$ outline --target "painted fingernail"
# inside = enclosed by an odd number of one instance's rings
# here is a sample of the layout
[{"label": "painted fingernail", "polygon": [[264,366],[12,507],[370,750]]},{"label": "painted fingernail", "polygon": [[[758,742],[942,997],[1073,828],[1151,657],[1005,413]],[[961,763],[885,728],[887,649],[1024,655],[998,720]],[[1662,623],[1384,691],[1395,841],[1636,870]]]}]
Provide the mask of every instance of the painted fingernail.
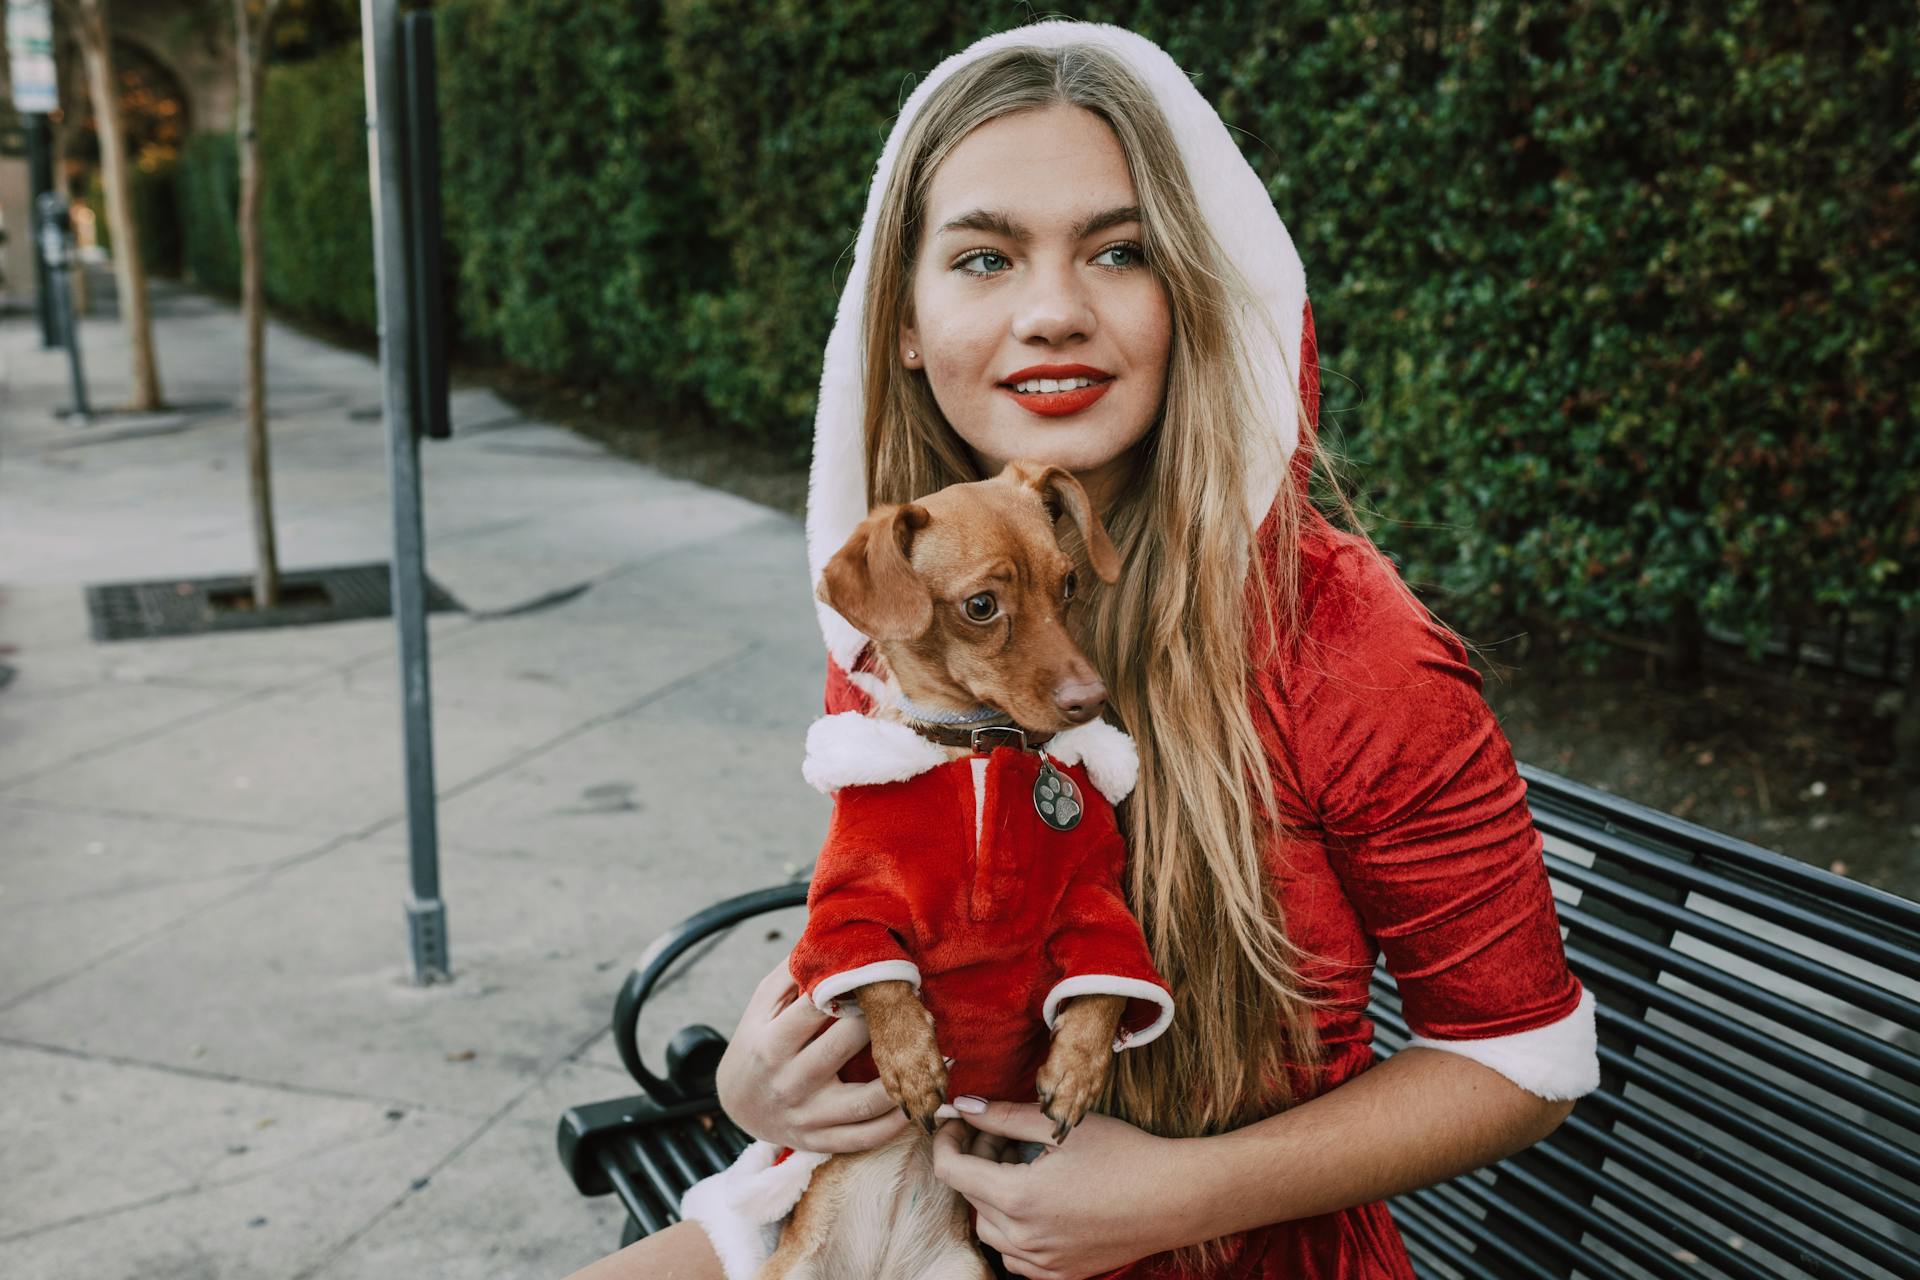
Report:
[{"label": "painted fingernail", "polygon": [[981,1114],[987,1109],[987,1103],[985,1099],[972,1095],[959,1095],[954,1099],[953,1104],[956,1109],[965,1114]]}]

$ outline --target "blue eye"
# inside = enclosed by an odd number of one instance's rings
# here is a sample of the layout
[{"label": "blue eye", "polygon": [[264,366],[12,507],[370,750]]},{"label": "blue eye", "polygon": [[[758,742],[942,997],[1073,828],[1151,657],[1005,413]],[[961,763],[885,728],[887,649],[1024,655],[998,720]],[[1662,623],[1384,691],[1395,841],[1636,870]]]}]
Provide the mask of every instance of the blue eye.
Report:
[{"label": "blue eye", "polygon": [[1116,265],[1124,268],[1139,265],[1142,260],[1143,252],[1138,244],[1124,243],[1111,246],[1101,251],[1095,258],[1103,257],[1108,254],[1119,253],[1129,256],[1130,260]]},{"label": "blue eye", "polygon": [[[985,258],[993,258],[998,259],[1004,263],[1006,257],[996,251],[983,249],[969,252],[957,261],[954,265],[956,270],[963,270],[968,263]],[[991,271],[965,271],[965,273],[978,275],[997,274]]]}]

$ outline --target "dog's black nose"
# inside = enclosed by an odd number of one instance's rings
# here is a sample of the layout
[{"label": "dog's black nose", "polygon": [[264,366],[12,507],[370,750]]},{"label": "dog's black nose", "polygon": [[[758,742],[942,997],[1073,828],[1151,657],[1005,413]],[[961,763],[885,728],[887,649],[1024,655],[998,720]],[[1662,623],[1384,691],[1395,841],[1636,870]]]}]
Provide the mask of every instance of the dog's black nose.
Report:
[{"label": "dog's black nose", "polygon": [[1074,724],[1086,723],[1100,714],[1107,699],[1107,690],[1100,680],[1068,679],[1055,687],[1053,701]]}]

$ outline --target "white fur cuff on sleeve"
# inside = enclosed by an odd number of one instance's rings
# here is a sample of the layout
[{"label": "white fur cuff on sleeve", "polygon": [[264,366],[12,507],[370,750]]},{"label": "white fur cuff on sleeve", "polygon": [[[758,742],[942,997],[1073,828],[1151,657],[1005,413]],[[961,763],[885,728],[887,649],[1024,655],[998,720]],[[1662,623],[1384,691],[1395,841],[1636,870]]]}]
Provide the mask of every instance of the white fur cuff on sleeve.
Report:
[{"label": "white fur cuff on sleeve", "polygon": [[1596,1090],[1600,1082],[1594,996],[1584,988],[1575,1008],[1562,1019],[1542,1027],[1490,1038],[1463,1040],[1438,1040],[1415,1034],[1406,1047],[1436,1049],[1461,1055],[1495,1070],[1526,1091],[1549,1100],[1572,1100]]},{"label": "white fur cuff on sleeve", "polygon": [[817,982],[809,998],[820,1011],[834,1015],[860,1013],[858,1003],[847,994],[872,982],[895,980],[909,982],[917,995],[921,985],[921,976],[917,966],[906,960],[886,960],[830,975]]},{"label": "white fur cuff on sleeve", "polygon": [[1161,987],[1144,980],[1113,975],[1091,974],[1067,977],[1050,988],[1043,1005],[1043,1018],[1050,1032],[1055,1028],[1061,1004],[1071,997],[1086,994],[1109,994],[1150,1001],[1160,1008],[1154,1023],[1136,1032],[1119,1031],[1113,1044],[1114,1051],[1140,1047],[1159,1037],[1171,1023],[1174,1011],[1172,999]]}]

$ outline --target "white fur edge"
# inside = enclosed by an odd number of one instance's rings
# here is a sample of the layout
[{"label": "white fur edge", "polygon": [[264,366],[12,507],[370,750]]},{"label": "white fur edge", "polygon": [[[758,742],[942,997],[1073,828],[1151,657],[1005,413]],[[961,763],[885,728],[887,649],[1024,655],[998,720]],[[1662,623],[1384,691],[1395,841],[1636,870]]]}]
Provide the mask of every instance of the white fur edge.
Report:
[{"label": "white fur edge", "polygon": [[1575,1008],[1568,1015],[1546,1026],[1500,1036],[1469,1040],[1438,1040],[1415,1034],[1406,1047],[1436,1049],[1461,1055],[1497,1071],[1519,1087],[1547,1100],[1574,1100],[1595,1090],[1600,1084],[1594,996],[1584,988]]},{"label": "white fur edge", "polygon": [[906,960],[886,960],[872,963],[830,975],[819,980],[809,997],[821,1012],[837,1016],[859,1012],[857,1001],[842,999],[846,993],[873,982],[891,980],[908,981],[917,995],[921,986],[921,975],[917,966]]},{"label": "white fur edge", "polygon": [[809,728],[802,770],[805,780],[824,794],[846,786],[902,781],[948,761],[944,750],[898,722],[876,720],[854,710],[818,718]]},{"label": "white fur edge", "polygon": [[695,1183],[682,1197],[681,1214],[684,1221],[698,1222],[706,1231],[722,1263],[727,1280],[752,1280],[777,1246],[781,1224],[809,1185],[813,1171],[830,1158],[825,1154],[795,1150],[784,1162],[773,1163],[781,1147],[757,1139],[727,1168]]},{"label": "white fur edge", "polygon": [[[847,786],[902,781],[949,761],[945,751],[898,722],[879,720],[854,710],[821,717],[809,727],[802,770],[805,780],[824,794]],[[1084,764],[1090,780],[1110,802],[1117,805],[1129,795],[1138,779],[1138,750],[1128,734],[1103,720],[1096,720],[1055,735],[1043,746],[1046,754],[1063,765]]]},{"label": "white fur edge", "polygon": [[1043,1005],[1043,1018],[1050,1032],[1054,1029],[1060,1004],[1070,997],[1085,994],[1111,994],[1152,1001],[1159,1006],[1159,1013],[1153,1023],[1137,1032],[1120,1031],[1113,1043],[1114,1052],[1140,1047],[1159,1037],[1171,1023],[1174,1013],[1173,1001],[1166,991],[1152,983],[1139,979],[1103,974],[1089,974],[1067,977],[1050,988]]},{"label": "white fur edge", "polygon": [[1137,748],[1130,736],[1106,721],[1096,720],[1056,735],[1042,746],[1045,754],[1066,765],[1083,763],[1092,782],[1112,804],[1118,805],[1130,794],[1137,780],[1139,767]]},{"label": "white fur edge", "polygon": [[[1292,389],[1297,383],[1307,289],[1303,264],[1271,198],[1213,107],[1169,55],[1149,39],[1111,24],[1048,20],[995,33],[944,59],[921,81],[897,114],[869,186],[865,210],[823,360],[806,518],[810,581],[818,584],[825,565],[865,515],[863,309],[879,207],[898,157],[904,135],[934,90],[962,67],[1005,46],[1055,46],[1082,40],[1119,55],[1145,83],[1165,116],[1189,173],[1203,217],[1221,247],[1246,278],[1255,300],[1255,316],[1271,326],[1280,341],[1276,350],[1251,322],[1245,361],[1253,368],[1253,385],[1263,389],[1271,435],[1249,441],[1246,496],[1254,523],[1265,517],[1299,436]],[[826,648],[845,671],[851,671],[867,638],[830,607],[815,600]]]}]

